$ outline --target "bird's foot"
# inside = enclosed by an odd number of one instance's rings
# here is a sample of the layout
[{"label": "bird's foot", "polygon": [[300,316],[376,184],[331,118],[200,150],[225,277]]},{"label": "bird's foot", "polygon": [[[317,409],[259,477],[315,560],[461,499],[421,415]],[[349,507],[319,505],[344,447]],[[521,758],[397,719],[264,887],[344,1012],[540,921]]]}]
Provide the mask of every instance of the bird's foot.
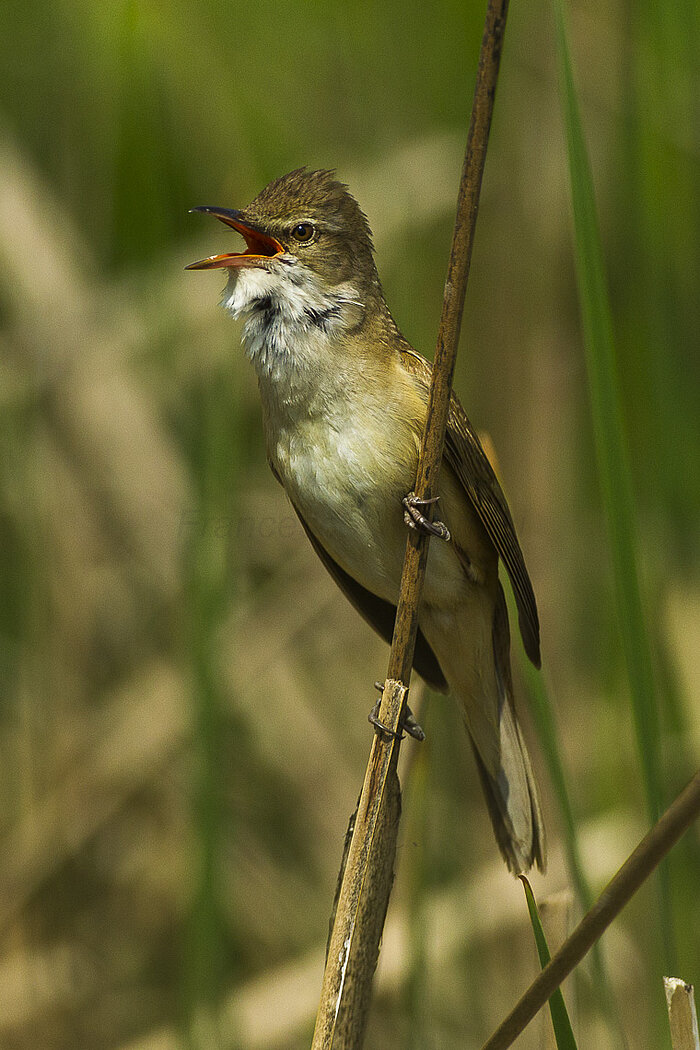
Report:
[{"label": "bird's foot", "polygon": [[[421,727],[416,720],[410,708],[406,705],[402,722],[399,731],[395,732],[383,723],[378,717],[381,701],[381,696],[368,715],[368,720],[377,730],[395,738],[399,740],[403,739],[404,732],[419,742],[425,741],[425,734]],[[375,688],[383,694],[384,683],[375,681]]]},{"label": "bird's foot", "polygon": [[436,496],[430,499],[419,499],[414,492],[410,492],[401,500],[404,507],[404,521],[409,528],[416,529],[449,542],[451,536],[449,530],[442,521],[431,521],[422,513],[420,508],[427,506],[438,501],[440,497]]},{"label": "bird's foot", "polygon": [[421,742],[425,740],[425,733],[420,725],[416,720],[410,708],[406,707],[403,723],[403,728],[407,734],[417,741]]},{"label": "bird's foot", "polygon": [[368,716],[368,720],[374,727],[376,732],[380,732],[399,741],[403,739],[404,735],[400,727],[398,731],[393,730],[382,722],[378,717],[381,703],[381,697],[373,707]]}]

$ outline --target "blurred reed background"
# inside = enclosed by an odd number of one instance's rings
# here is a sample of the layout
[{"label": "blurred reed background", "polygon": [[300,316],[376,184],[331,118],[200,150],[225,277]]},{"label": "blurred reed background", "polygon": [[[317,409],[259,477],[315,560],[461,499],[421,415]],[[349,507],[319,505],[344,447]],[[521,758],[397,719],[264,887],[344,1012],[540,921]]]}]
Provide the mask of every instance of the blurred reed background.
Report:
[{"label": "blurred reed background", "polygon": [[[309,1046],[327,923],[348,815],[359,791],[371,734],[365,718],[388,655],[327,578],[265,464],[254,377],[240,350],[238,330],[216,305],[223,276],[182,272],[187,261],[230,248],[229,233],[186,213],[195,204],[245,205],[270,178],[299,165],[336,167],[370,216],[388,300],[408,339],[429,355],[434,345],[484,7],[464,2],[270,3],[7,0],[0,39],[0,183],[2,703],[0,710],[0,1045],[4,1047],[274,1050]],[[550,6],[512,5],[455,385],[473,420],[493,440],[540,604],[545,682],[553,700],[584,868],[596,893],[648,826],[615,607],[610,559],[596,473],[574,271],[568,182]],[[645,610],[654,648],[665,803],[692,774],[700,747],[699,427],[700,229],[698,10],[693,3],[570,4],[571,43],[598,199],[633,480]],[[467,742],[448,699],[425,697],[421,713],[428,743],[405,746],[405,801],[397,881],[380,966],[367,1047],[477,1048],[537,970],[522,891],[498,861]],[[670,858],[670,943],[663,949],[656,892],[647,887],[603,939],[606,961],[629,1046],[664,1046],[661,972],[670,960],[685,979],[700,981],[700,847],[692,832]],[[623,1046],[590,967],[584,965],[573,989],[581,1048]],[[540,760],[550,835],[551,871],[533,882],[540,899],[568,887],[557,802]],[[540,1047],[538,1030],[517,1045]]]}]

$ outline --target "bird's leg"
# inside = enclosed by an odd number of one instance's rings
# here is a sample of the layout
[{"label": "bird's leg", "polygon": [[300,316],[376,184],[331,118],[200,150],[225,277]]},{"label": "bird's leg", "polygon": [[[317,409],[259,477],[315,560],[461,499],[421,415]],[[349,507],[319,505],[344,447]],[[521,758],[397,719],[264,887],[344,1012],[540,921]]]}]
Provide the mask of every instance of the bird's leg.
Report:
[{"label": "bird's leg", "polygon": [[[425,734],[421,727],[416,720],[410,708],[406,704],[404,715],[400,729],[398,733],[394,733],[390,728],[380,721],[378,716],[381,702],[381,694],[379,699],[373,707],[368,716],[368,721],[378,730],[398,739],[403,739],[403,730],[414,739],[421,742],[425,739]],[[376,689],[382,694],[384,687],[384,683],[378,681],[374,683]]]},{"label": "bird's leg", "polygon": [[439,501],[440,496],[429,499],[421,499],[416,496],[415,492],[411,491],[403,498],[402,503],[404,507],[404,522],[410,528],[417,529],[448,542],[451,538],[449,530],[442,521],[431,521],[421,512],[420,508]]}]

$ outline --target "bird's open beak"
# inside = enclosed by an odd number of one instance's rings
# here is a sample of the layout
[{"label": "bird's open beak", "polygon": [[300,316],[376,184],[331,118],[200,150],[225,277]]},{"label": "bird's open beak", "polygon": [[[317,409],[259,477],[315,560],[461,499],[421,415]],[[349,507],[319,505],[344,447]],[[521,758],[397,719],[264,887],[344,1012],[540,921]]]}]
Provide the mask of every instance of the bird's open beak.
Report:
[{"label": "bird's open beak", "polygon": [[199,269],[253,267],[264,265],[263,260],[268,260],[284,253],[285,249],[277,240],[246,222],[241,220],[239,211],[210,206],[202,206],[191,209],[192,212],[201,212],[212,215],[228,226],[240,233],[245,239],[247,247],[245,252],[217,255],[189,264],[186,269]]}]

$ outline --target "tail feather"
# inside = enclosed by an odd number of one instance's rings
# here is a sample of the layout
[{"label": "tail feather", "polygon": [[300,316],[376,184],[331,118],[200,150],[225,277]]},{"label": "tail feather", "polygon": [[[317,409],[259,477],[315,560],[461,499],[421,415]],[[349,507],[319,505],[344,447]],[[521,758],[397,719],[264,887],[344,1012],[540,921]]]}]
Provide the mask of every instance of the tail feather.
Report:
[{"label": "tail feather", "polygon": [[498,776],[494,777],[487,769],[473,740],[472,744],[478,771],[497,843],[509,869],[515,873],[526,872],[535,864],[543,873],[546,867],[546,840],[538,793],[529,757],[514,717],[511,717],[509,729],[504,734],[502,725],[502,739],[510,741],[504,747],[502,763]]},{"label": "tail feather", "polygon": [[535,777],[515,713],[510,662],[510,635],[505,597],[500,582],[496,581],[496,594],[487,586],[471,586],[458,617],[452,609],[445,613],[425,605],[421,622],[428,643],[435,653],[451,691],[460,704],[473,749],[497,843],[508,866],[514,872],[525,872],[535,864],[543,871],[546,863],[545,834]]},{"label": "tail feather", "polygon": [[493,623],[493,652],[499,698],[500,759],[498,769],[492,772],[486,766],[473,739],[477,765],[496,839],[509,869],[515,872],[528,871],[535,863],[543,872],[546,866],[546,847],[544,826],[537,787],[529,755],[521,733],[514,707],[512,681],[510,666],[510,636],[506,603],[502,588],[499,583]]}]

